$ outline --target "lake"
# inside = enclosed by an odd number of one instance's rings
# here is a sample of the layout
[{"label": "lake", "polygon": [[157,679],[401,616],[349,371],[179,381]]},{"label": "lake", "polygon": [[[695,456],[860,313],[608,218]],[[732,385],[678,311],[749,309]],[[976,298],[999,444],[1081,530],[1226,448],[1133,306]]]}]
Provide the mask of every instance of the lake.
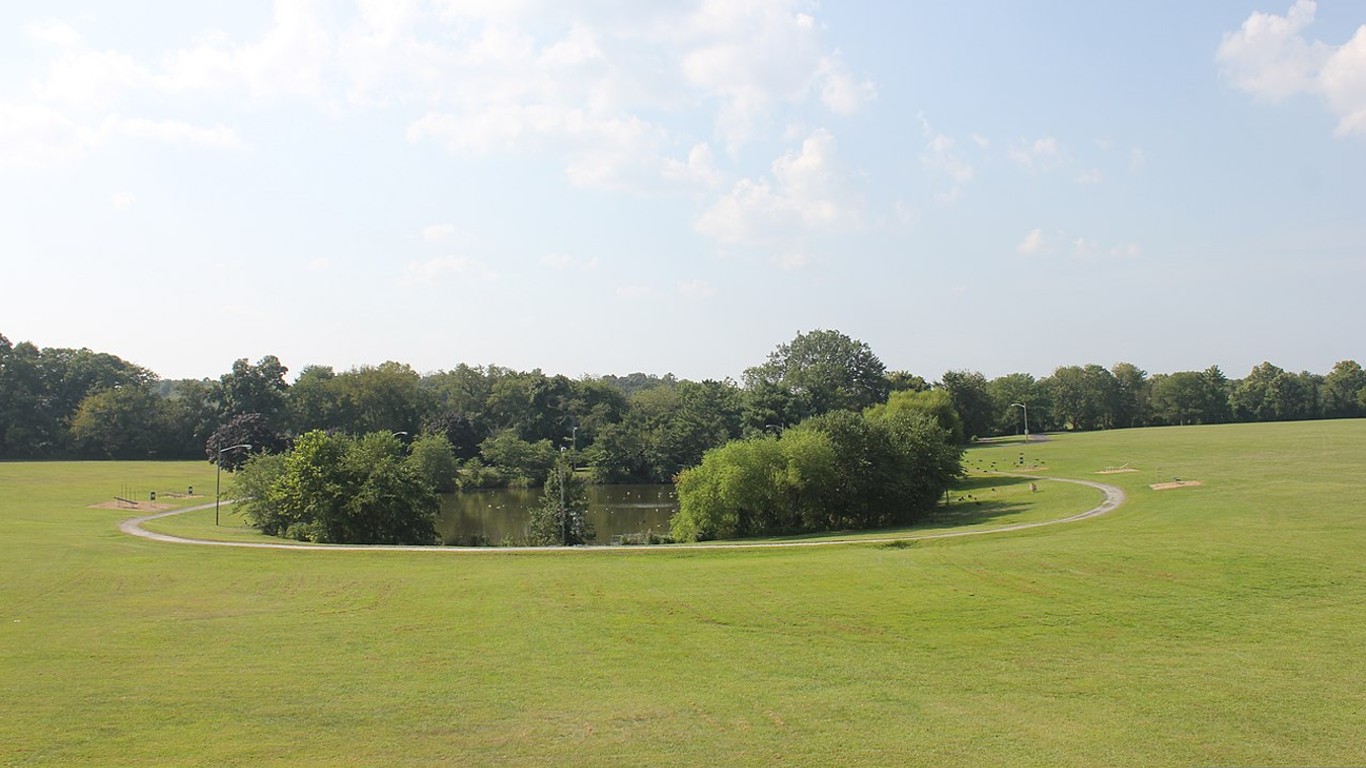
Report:
[{"label": "lake", "polygon": [[[526,537],[532,509],[541,503],[541,488],[527,489],[495,489],[444,494],[437,529],[444,545],[497,545],[507,542],[520,542]],[[649,534],[666,535],[669,530],[669,518],[679,509],[674,485],[590,485],[586,488],[589,502],[588,519],[595,531],[597,544],[615,543],[615,537]]]}]

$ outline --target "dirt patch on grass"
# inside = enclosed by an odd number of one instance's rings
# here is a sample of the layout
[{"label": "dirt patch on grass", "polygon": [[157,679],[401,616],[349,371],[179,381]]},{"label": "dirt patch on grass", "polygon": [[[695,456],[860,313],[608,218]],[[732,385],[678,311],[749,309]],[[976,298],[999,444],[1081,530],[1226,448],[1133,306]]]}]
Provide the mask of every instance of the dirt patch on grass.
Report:
[{"label": "dirt patch on grass", "polygon": [[1148,487],[1154,490],[1163,490],[1186,487],[1202,486],[1202,481],[1184,480],[1178,480],[1172,482],[1153,484]]},{"label": "dirt patch on grass", "polygon": [[1095,473],[1104,475],[1113,474],[1138,472],[1139,470],[1133,468],[1123,467],[1118,468],[1108,468]]},{"label": "dirt patch on grass", "polygon": [[94,509],[119,509],[157,512],[172,509],[171,505],[152,502],[139,502],[117,499],[107,502],[88,506],[88,508]]}]

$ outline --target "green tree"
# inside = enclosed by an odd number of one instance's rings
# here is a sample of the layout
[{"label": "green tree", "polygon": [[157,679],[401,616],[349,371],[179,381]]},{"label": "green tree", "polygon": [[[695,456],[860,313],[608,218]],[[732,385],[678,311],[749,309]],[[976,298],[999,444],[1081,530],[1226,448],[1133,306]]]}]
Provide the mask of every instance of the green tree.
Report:
[{"label": "green tree", "polygon": [[781,436],[757,436],[734,441],[707,452],[698,466],[685,470],[678,479],[680,509],[671,520],[671,533],[678,541],[811,531],[873,528],[912,522],[930,511],[950,481],[961,473],[961,448],[935,418],[918,408],[873,408],[861,415],[836,409],[783,432]]},{"label": "green tree", "polygon": [[1242,421],[1274,421],[1313,418],[1318,415],[1317,381],[1308,373],[1297,374],[1289,373],[1267,361],[1253,368],[1246,378],[1234,385],[1228,398],[1235,417]]},{"label": "green tree", "polygon": [[1208,404],[1208,392],[1204,375],[1197,371],[1183,371],[1170,374],[1155,375],[1151,380],[1151,404],[1154,417],[1163,423],[1181,425],[1203,422]]},{"label": "green tree", "polygon": [[534,546],[575,546],[590,543],[595,539],[595,532],[587,517],[588,502],[585,482],[571,469],[566,451],[561,451],[556,461],[554,471],[550,472],[544,485],[541,503],[532,510],[528,533],[529,543]]},{"label": "green tree", "polygon": [[1366,373],[1356,361],[1344,360],[1336,363],[1323,382],[1323,415],[1328,418],[1348,418],[1366,415],[1366,409],[1362,405],[1362,397],[1366,392]]},{"label": "green tree", "polygon": [[314,430],[299,437],[293,449],[278,459],[256,457],[250,460],[234,484],[247,521],[267,534],[325,543],[396,544],[436,544],[435,520],[440,503],[432,489],[402,460],[399,442],[389,433],[377,433],[358,439],[339,434],[333,435]]},{"label": "green tree", "polygon": [[1110,390],[1113,398],[1109,408],[1111,415],[1111,425],[1117,427],[1135,427],[1144,426],[1149,423],[1151,410],[1151,388],[1146,372],[1131,363],[1121,362],[1114,365],[1110,371],[1115,384]]},{"label": "green tree", "polygon": [[970,371],[948,371],[942,377],[940,386],[949,393],[954,409],[961,419],[963,432],[969,439],[986,436],[992,433],[996,414],[995,405],[989,395],[987,381],[981,373]]},{"label": "green tree", "polygon": [[284,381],[288,370],[274,355],[267,355],[252,366],[245,357],[234,361],[230,372],[222,375],[219,380],[221,407],[220,419],[224,422],[237,414],[259,413],[273,429],[284,426],[288,384]]},{"label": "green tree", "polygon": [[104,390],[90,394],[81,402],[71,423],[71,432],[79,448],[87,454],[110,459],[134,459],[155,457],[167,442],[168,424],[167,420],[168,410],[163,400],[151,385],[130,385]]},{"label": "green tree", "polygon": [[904,411],[923,414],[935,422],[949,435],[949,439],[956,445],[964,442],[962,422],[947,390],[941,389],[925,391],[901,391],[892,393],[886,403],[874,406],[866,412],[870,417],[881,418]]},{"label": "green tree", "polygon": [[335,376],[329,385],[339,398],[340,428],[352,435],[401,431],[417,434],[427,411],[426,402],[427,395],[421,386],[421,378],[409,365],[393,362],[386,362],[377,366],[362,366]]},{"label": "green tree", "polygon": [[484,461],[497,469],[509,484],[522,486],[543,484],[555,461],[556,452],[549,439],[532,442],[521,439],[514,429],[506,429],[483,441],[480,448]]},{"label": "green tree", "polygon": [[[209,463],[219,463],[221,449],[221,468],[232,473],[245,463],[252,454],[284,452],[288,445],[286,437],[272,429],[262,414],[246,413],[233,416],[210,436],[203,448]],[[251,448],[232,450],[225,450],[237,445],[247,445]]]},{"label": "green tree", "polygon": [[437,493],[447,493],[455,490],[459,464],[452,446],[444,434],[425,434],[413,441],[409,448],[407,461],[416,475],[420,477]]},{"label": "green tree", "polygon": [[301,371],[289,390],[287,400],[288,422],[295,434],[318,429],[342,429],[341,399],[342,395],[335,383],[337,375],[331,366],[309,365]]},{"label": "green tree", "polygon": [[1066,366],[1058,368],[1045,384],[1049,394],[1057,421],[1073,430],[1088,430],[1113,426],[1114,420],[1114,405],[1117,399],[1118,385],[1112,373],[1098,365],[1090,364],[1085,366]]},{"label": "green tree", "polygon": [[792,392],[800,418],[805,418],[838,409],[858,411],[885,400],[889,390],[885,367],[867,344],[832,330],[816,330],[809,333],[799,333],[791,342],[779,345],[764,364],[745,370],[746,388],[756,388],[765,383],[779,385]]},{"label": "green tree", "polygon": [[921,392],[930,390],[931,386],[923,377],[904,371],[889,371],[886,376],[890,392],[913,391]]},{"label": "green tree", "polygon": [[1025,410],[1014,405],[1018,403],[1027,407],[1030,431],[1034,433],[1045,431],[1050,428],[1052,406],[1045,387],[1032,375],[1025,373],[1013,373],[999,377],[988,382],[987,389],[992,402],[994,433],[1000,435],[1023,434]]}]

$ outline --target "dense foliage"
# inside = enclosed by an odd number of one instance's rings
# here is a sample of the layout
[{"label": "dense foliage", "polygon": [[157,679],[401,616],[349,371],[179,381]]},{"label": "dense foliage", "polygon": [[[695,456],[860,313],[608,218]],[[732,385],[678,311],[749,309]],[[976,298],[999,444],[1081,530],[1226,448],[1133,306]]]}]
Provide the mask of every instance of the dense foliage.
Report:
[{"label": "dense foliage", "polygon": [[[462,363],[452,369],[423,374],[395,361],[338,372],[327,366],[306,366],[290,384],[286,367],[274,356],[236,361],[218,379],[158,381],[152,372],[112,355],[81,349],[45,349],[0,337],[0,459],[89,458],[217,458],[217,448],[251,443],[253,453],[284,450],[291,437],[319,429],[332,434],[400,433],[412,442],[443,435],[444,443],[421,443],[426,469],[438,488],[544,484],[560,448],[568,448],[574,466],[590,469],[596,482],[667,482],[685,468],[699,464],[705,452],[736,439],[778,434],[823,414],[924,398],[958,440],[1021,433],[1027,409],[1029,431],[1106,429],[1155,425],[1366,416],[1366,374],[1354,360],[1341,361],[1327,375],[1286,371],[1264,362],[1240,380],[1229,380],[1219,368],[1150,375],[1132,364],[1062,366],[1043,379],[1019,372],[988,380],[977,371],[949,370],[935,383],[905,370],[889,371],[866,344],[834,331],[816,329],[777,347],[764,362],[745,371],[743,385],[731,380],[697,382],[644,374],[578,378]],[[224,469],[233,470],[249,453],[242,450],[224,453]]]},{"label": "dense foliage", "polygon": [[765,435],[734,441],[708,452],[699,466],[683,471],[678,480],[680,509],[671,522],[672,534],[677,541],[882,527],[912,523],[928,513],[952,480],[960,474],[961,447],[931,413],[916,407],[870,409],[861,414],[835,409],[774,436]]},{"label": "dense foliage", "polygon": [[434,526],[440,505],[433,486],[423,475],[420,462],[404,455],[402,442],[386,431],[355,438],[315,430],[300,436],[286,453],[253,456],[238,473],[233,490],[241,500],[246,521],[266,534],[314,542],[380,544],[432,544],[438,541]]},{"label": "dense foliage", "polygon": [[561,452],[553,472],[549,473],[544,485],[541,503],[532,510],[528,533],[528,543],[533,546],[549,546],[556,545],[573,546],[586,544],[594,540],[595,532],[587,517],[588,501],[586,485],[582,477],[573,472],[567,457]]}]

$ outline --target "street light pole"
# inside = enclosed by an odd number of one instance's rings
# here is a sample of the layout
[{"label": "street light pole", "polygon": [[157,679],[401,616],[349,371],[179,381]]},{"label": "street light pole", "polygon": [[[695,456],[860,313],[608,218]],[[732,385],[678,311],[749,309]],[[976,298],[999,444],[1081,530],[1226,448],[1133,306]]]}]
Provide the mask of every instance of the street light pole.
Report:
[{"label": "street light pole", "polygon": [[239,444],[231,446],[219,448],[217,452],[216,471],[215,514],[215,526],[219,526],[219,521],[221,490],[221,466],[223,454],[227,451],[239,449],[244,449],[251,450],[252,444]]},{"label": "street light pole", "polygon": [[1023,409],[1024,429],[1024,442],[1029,443],[1029,435],[1028,418],[1027,405],[1022,403],[1012,403],[1010,407],[1019,407]]},{"label": "street light pole", "polygon": [[560,499],[560,514],[562,522],[562,543],[565,547],[569,545],[569,524],[565,501],[564,455],[565,449],[562,445],[560,451],[560,460],[558,463],[558,468]]}]

